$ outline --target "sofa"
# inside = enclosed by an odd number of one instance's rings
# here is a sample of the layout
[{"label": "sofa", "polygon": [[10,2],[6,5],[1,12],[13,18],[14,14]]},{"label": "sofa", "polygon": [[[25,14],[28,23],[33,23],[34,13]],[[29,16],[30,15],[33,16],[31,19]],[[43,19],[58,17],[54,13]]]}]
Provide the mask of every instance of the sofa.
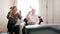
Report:
[{"label": "sofa", "polygon": [[25,34],[60,34],[60,25],[28,25],[26,26],[25,27]]}]

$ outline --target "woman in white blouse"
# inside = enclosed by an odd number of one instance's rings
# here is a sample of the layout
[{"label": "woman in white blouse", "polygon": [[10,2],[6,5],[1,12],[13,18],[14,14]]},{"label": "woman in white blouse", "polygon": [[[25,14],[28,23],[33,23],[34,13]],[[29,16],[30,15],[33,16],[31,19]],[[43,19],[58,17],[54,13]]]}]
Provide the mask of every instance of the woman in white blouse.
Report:
[{"label": "woman in white blouse", "polygon": [[26,18],[28,21],[28,25],[32,25],[39,24],[39,20],[36,16],[35,13],[35,9],[32,9],[28,14],[26,17]]}]

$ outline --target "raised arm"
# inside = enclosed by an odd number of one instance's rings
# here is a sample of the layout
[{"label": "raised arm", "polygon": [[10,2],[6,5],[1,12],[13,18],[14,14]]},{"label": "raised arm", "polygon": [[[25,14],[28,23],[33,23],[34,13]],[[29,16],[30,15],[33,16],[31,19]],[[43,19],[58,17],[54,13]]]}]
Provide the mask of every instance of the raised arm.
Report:
[{"label": "raised arm", "polygon": [[29,11],[27,15],[26,18],[30,15],[31,11],[30,12]]},{"label": "raised arm", "polygon": [[10,10],[7,15],[7,19],[11,19],[13,17],[11,16],[12,12]]}]

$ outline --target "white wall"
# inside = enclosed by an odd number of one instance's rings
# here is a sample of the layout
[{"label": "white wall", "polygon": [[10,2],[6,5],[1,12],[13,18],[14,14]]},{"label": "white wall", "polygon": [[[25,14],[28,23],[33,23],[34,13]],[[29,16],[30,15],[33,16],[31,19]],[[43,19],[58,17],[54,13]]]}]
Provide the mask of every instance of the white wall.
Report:
[{"label": "white wall", "polygon": [[49,24],[60,24],[60,14],[59,16],[60,12],[60,6],[59,8],[60,4],[60,0],[41,0],[41,6],[42,10],[41,8],[41,13],[43,17],[44,23]]},{"label": "white wall", "polygon": [[0,0],[0,32],[2,30],[3,31],[7,31],[6,24],[7,26],[7,21],[6,17],[7,13],[9,10],[9,1],[7,0]]},{"label": "white wall", "polygon": [[54,24],[60,24],[60,0],[54,0]]},{"label": "white wall", "polygon": [[46,24],[47,20],[46,11],[46,0],[40,0],[41,4],[41,15],[43,18],[44,23]]},{"label": "white wall", "polygon": [[60,0],[48,0],[48,23],[51,24],[60,24],[60,14],[59,16],[60,12],[60,6],[59,8],[60,4]]},{"label": "white wall", "polygon": [[48,8],[47,11],[48,9],[47,13],[48,17],[47,15],[48,20],[48,24],[53,24],[54,22],[53,23],[54,17],[53,19],[54,15],[54,1],[52,0],[48,0],[48,6],[47,4]]},{"label": "white wall", "polygon": [[6,32],[7,30],[7,24],[8,20],[7,20],[6,16],[9,10],[9,7],[13,5],[13,1],[12,3],[11,0],[0,0],[0,31],[2,31]]}]

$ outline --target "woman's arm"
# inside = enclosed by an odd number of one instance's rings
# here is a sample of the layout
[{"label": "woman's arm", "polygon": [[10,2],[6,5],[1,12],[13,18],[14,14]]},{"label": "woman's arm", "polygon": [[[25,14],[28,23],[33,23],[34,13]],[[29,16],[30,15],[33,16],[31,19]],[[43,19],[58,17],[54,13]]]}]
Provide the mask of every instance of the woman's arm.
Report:
[{"label": "woman's arm", "polygon": [[30,15],[31,11],[27,14],[27,17]]},{"label": "woman's arm", "polygon": [[29,16],[31,12],[31,11],[27,14],[26,19],[29,20]]},{"label": "woman's arm", "polygon": [[7,19],[11,19],[12,18],[11,14],[12,14],[10,10],[7,15]]}]

